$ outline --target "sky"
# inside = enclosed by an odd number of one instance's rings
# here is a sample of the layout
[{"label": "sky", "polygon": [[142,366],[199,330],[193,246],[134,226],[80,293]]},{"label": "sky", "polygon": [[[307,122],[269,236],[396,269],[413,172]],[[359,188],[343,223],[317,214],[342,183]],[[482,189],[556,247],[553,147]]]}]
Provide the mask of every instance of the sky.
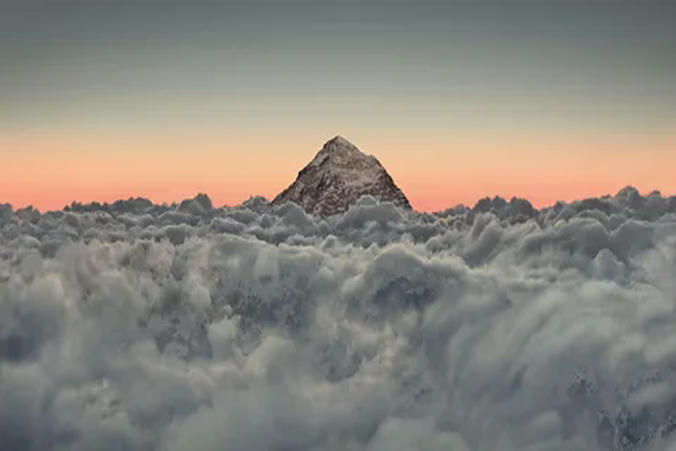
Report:
[{"label": "sky", "polygon": [[386,1],[185,2],[173,1],[0,1],[0,164],[4,169],[0,184],[0,201],[46,209],[60,208],[72,201],[107,201],[140,195],[158,202],[172,202],[206,191],[217,205],[234,205],[256,194],[271,198],[288,185],[328,138],[340,134],[381,161],[417,210],[436,210],[462,203],[471,205],[484,196],[525,197],[538,206],[619,191],[624,185],[676,194],[676,26],[676,5],[671,1]]}]

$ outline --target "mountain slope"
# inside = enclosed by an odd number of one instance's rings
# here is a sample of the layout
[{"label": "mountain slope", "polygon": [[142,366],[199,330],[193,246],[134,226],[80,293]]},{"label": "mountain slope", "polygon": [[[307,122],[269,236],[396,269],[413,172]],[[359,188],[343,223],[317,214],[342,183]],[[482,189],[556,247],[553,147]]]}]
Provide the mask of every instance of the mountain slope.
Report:
[{"label": "mountain slope", "polygon": [[308,212],[316,215],[327,216],[342,212],[363,195],[370,195],[378,199],[390,201],[399,206],[411,209],[409,201],[397,186],[385,169],[374,156],[364,154],[354,145],[339,135],[327,142],[311,162],[300,171],[296,180],[272,201],[273,205],[291,201],[298,204]]}]

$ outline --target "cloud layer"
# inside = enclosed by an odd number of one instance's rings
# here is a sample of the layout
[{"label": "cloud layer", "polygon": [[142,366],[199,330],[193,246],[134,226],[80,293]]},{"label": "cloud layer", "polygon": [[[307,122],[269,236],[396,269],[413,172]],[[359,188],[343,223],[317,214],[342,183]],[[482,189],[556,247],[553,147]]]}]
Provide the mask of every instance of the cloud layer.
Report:
[{"label": "cloud layer", "polygon": [[676,200],[627,188],[613,197],[595,198],[535,211],[526,200],[483,199],[473,208],[459,207],[432,214],[409,212],[365,196],[345,214],[318,220],[292,203],[270,208],[263,198],[253,198],[237,207],[215,209],[205,195],[166,207],[139,198],[107,204],[74,204],[61,211],[41,212],[0,207],[0,449],[27,450],[151,449],[166,450],[467,450],[676,449],[676,311]]}]

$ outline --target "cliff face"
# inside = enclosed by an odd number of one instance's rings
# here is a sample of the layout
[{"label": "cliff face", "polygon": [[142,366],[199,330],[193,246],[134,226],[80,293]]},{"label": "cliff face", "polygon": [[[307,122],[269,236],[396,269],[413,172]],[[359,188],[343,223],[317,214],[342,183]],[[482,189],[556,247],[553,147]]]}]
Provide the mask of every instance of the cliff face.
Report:
[{"label": "cliff face", "polygon": [[296,180],[272,201],[273,205],[291,201],[301,206],[309,213],[322,216],[327,216],[346,211],[350,205],[364,195],[370,195],[378,199],[391,201],[396,205],[406,208],[411,208],[408,200],[378,160],[373,156],[364,154],[354,145],[340,136],[336,136],[325,144],[312,161],[300,171]]}]

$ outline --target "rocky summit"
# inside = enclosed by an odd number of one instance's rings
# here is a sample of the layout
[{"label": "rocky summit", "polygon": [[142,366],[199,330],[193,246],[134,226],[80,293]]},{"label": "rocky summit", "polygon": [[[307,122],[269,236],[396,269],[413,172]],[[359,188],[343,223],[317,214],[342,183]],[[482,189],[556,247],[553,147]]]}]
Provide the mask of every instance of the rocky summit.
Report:
[{"label": "rocky summit", "polygon": [[299,172],[297,178],[292,184],[273,199],[273,205],[291,201],[299,205],[309,213],[321,216],[328,216],[346,211],[352,203],[356,202],[361,196],[370,195],[380,200],[390,201],[398,206],[410,209],[410,204],[408,200],[376,157],[364,153],[343,137],[337,136],[325,144],[310,163]]}]

